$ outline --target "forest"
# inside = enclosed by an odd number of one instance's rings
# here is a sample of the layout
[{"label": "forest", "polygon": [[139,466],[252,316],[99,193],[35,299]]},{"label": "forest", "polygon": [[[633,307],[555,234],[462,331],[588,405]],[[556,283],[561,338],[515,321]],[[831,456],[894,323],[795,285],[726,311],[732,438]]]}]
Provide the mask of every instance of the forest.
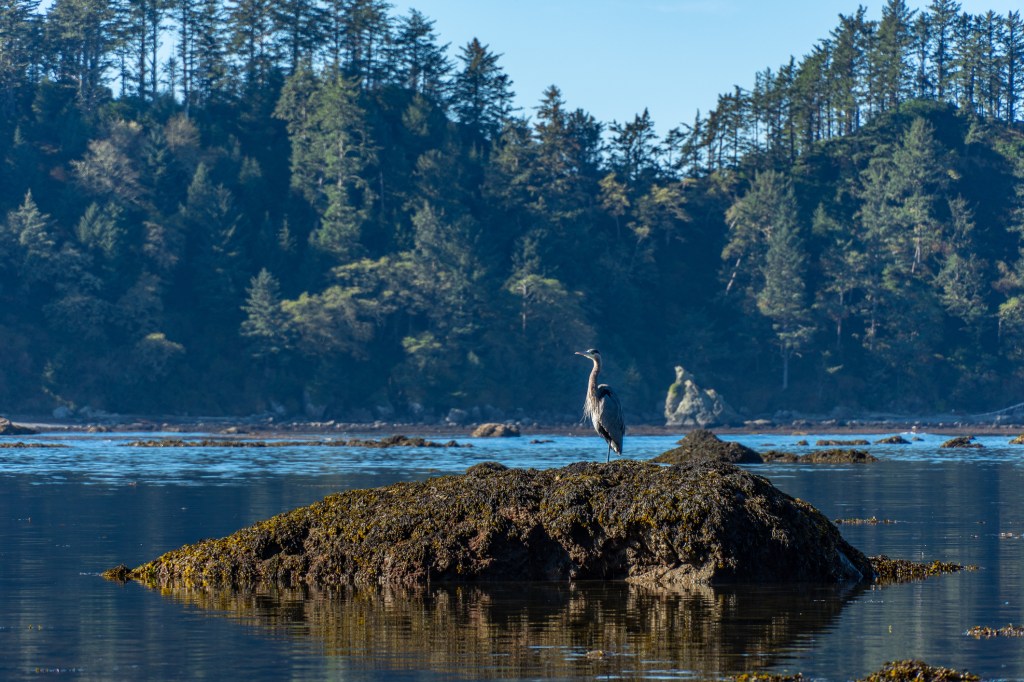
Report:
[{"label": "forest", "polygon": [[482,35],[459,45],[441,44],[431,19],[415,10],[399,17],[384,0],[55,0],[0,0],[0,410],[22,414],[86,408],[127,414],[242,415],[265,413],[354,420],[442,418],[451,408],[479,409],[482,418],[577,419],[590,365],[572,352],[598,346],[631,422],[659,421],[674,365],[681,364],[748,416],[798,410],[815,414],[984,412],[1024,401],[1024,25],[1018,12],[971,15],[951,0],[934,0],[922,11],[888,0],[875,20],[864,6],[838,16],[834,29],[801,57],[751,75],[751,87],[726,90],[713,107],[660,135],[642,101],[633,120],[603,122],[566,102],[556,84],[539,94],[531,112],[514,108],[513,79]]}]

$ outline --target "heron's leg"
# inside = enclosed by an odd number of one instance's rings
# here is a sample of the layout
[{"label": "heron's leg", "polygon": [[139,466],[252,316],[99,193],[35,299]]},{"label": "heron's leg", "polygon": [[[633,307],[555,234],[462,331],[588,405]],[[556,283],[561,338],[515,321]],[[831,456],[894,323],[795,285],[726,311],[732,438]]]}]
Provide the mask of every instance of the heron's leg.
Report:
[{"label": "heron's leg", "polygon": [[610,458],[611,446],[609,443],[608,448],[608,452],[606,458],[606,463],[610,462]]}]

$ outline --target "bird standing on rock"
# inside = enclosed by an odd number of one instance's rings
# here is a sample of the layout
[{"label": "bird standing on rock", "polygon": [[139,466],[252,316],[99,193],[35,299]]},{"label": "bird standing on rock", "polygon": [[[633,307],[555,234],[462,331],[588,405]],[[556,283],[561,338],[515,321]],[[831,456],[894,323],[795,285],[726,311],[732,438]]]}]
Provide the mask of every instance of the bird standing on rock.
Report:
[{"label": "bird standing on rock", "polygon": [[596,348],[585,351],[577,351],[575,354],[591,359],[593,363],[593,368],[590,374],[584,408],[584,415],[591,420],[595,430],[608,443],[608,454],[605,462],[610,461],[610,453],[614,449],[617,455],[622,456],[622,444],[625,428],[621,406],[617,396],[607,384],[598,384],[597,380],[601,369],[601,354]]}]

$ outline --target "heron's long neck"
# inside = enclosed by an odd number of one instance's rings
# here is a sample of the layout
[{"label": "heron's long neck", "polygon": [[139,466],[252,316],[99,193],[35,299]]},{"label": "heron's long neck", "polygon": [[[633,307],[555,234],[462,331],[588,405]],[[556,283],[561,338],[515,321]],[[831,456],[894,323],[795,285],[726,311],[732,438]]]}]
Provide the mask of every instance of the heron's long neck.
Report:
[{"label": "heron's long neck", "polygon": [[601,369],[599,360],[593,358],[593,367],[589,377],[588,390],[588,401],[596,404],[597,396],[598,377]]}]

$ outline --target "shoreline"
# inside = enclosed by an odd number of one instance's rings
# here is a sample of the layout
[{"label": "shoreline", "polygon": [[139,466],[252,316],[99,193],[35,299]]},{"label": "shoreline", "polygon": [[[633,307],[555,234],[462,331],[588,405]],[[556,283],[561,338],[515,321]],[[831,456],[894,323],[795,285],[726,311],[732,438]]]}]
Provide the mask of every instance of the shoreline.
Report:
[{"label": "shoreline", "polygon": [[[13,423],[35,429],[42,435],[53,433],[111,433],[137,432],[200,433],[229,436],[241,435],[310,434],[358,434],[468,437],[481,422],[454,424],[391,421],[349,422],[330,420],[288,420],[265,417],[200,417],[111,415],[89,419],[70,419],[62,420],[35,415],[7,416]],[[706,427],[717,434],[730,435],[777,434],[783,435],[845,434],[849,435],[927,433],[942,435],[1017,435],[1024,433],[1024,423],[983,423],[953,418],[946,420],[932,418],[910,419],[891,418],[846,420],[799,418],[782,423],[764,419],[741,424]],[[508,420],[500,423],[518,424],[523,436],[565,435],[576,436],[593,435],[593,429],[587,423],[520,423]],[[672,426],[648,423],[628,426],[627,434],[635,436],[683,436],[701,426]]]}]

